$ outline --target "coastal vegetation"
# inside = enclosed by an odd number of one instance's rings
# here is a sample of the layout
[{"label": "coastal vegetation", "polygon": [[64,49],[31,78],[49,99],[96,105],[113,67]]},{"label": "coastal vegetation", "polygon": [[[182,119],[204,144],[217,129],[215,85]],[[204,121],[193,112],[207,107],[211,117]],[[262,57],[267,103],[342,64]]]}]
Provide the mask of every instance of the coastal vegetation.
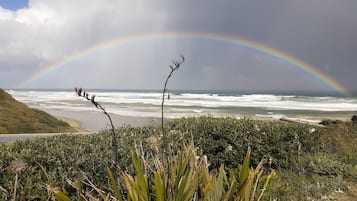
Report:
[{"label": "coastal vegetation", "polygon": [[31,108],[22,103],[17,101],[6,92],[0,88],[0,134],[7,133],[11,134],[14,133],[34,133],[69,132],[73,132],[76,130],[68,125],[70,124],[63,121],[57,119],[51,115],[43,111]]},{"label": "coastal vegetation", "polygon": [[[208,168],[210,172],[217,172],[223,163],[225,170],[236,169],[243,163],[248,147],[251,147],[251,167],[257,167],[261,158],[265,158],[264,168],[266,176],[270,174],[272,170],[276,170],[276,177],[261,199],[266,200],[333,200],[344,196],[348,200],[356,196],[357,174],[356,138],[357,132],[357,125],[347,122],[321,127],[297,123],[276,121],[272,122],[247,119],[200,117],[198,118],[186,118],[174,120],[165,124],[165,128],[168,132],[168,141],[173,149],[179,150],[186,142],[194,142],[195,152],[199,157],[207,157]],[[64,135],[40,139],[23,141],[0,145],[0,200],[11,200],[14,190],[14,184],[17,177],[17,194],[19,198],[23,196],[30,200],[46,200],[55,189],[68,195],[76,197],[78,192],[68,181],[89,181],[97,187],[111,195],[115,195],[107,169],[111,169],[120,189],[124,189],[124,181],[119,179],[122,171],[135,176],[135,169],[132,165],[132,150],[138,150],[147,170],[154,170],[152,156],[158,154],[159,142],[162,136],[160,127],[123,127],[116,130],[118,143],[119,163],[115,166],[112,155],[111,136],[110,131],[104,131],[100,133],[91,135]],[[83,185],[83,190],[92,192],[93,188]],[[15,167],[23,167],[16,175]]]},{"label": "coastal vegetation", "polygon": [[[231,117],[219,118],[208,116],[175,119],[164,123],[163,105],[166,97],[168,80],[184,61],[184,56],[181,61],[174,61],[164,86],[161,106],[162,122],[161,126],[132,127],[126,126],[115,129],[109,113],[91,96],[81,88],[75,90],[78,96],[85,98],[108,117],[112,129],[89,135],[65,135],[0,144],[0,200],[57,200],[61,201],[80,200],[163,200],[300,200],[350,200],[357,197],[357,155],[356,145],[357,126],[356,121],[347,122],[328,120],[321,122],[322,126],[312,125],[289,121],[262,121],[243,118],[239,119]],[[65,132],[59,129],[66,125],[43,112],[27,108],[4,92],[0,91],[2,116],[28,120],[28,125],[22,120],[18,123],[12,119],[5,119],[12,124],[3,128],[11,128],[10,132],[21,132],[23,127],[31,132],[38,132],[35,128],[43,131],[43,123],[48,126],[55,126],[56,132]]]}]

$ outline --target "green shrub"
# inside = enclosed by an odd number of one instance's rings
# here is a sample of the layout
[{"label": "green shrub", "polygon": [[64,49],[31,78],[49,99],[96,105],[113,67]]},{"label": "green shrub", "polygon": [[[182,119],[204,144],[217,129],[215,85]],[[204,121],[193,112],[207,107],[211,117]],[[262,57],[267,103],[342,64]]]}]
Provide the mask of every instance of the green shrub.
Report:
[{"label": "green shrub", "polygon": [[[167,124],[168,140],[173,148],[181,149],[182,145],[182,140],[193,139],[199,156],[207,155],[210,165],[209,170],[213,171],[220,168],[220,164],[224,164],[225,169],[235,169],[244,162],[244,158],[249,143],[252,148],[251,155],[251,166],[257,166],[262,158],[266,155],[268,160],[272,158],[270,167],[267,163],[265,169],[273,168],[277,170],[277,176],[272,188],[264,194],[267,200],[306,200],[310,199],[319,200],[324,195],[331,195],[340,190],[350,193],[348,185],[356,185],[356,167],[357,162],[356,149],[357,132],[356,128],[349,124],[321,128],[303,124],[280,122],[268,122],[245,119],[202,117],[198,118],[187,118],[175,120]],[[66,135],[5,144],[0,144],[0,200],[11,200],[15,174],[8,168],[13,160],[23,160],[26,164],[26,169],[19,174],[18,195],[24,193],[29,200],[46,200],[48,196],[45,184],[67,189],[69,194],[75,195],[76,189],[68,184],[67,179],[71,179],[87,177],[95,184],[102,187],[105,192],[112,192],[108,184],[107,167],[114,168],[111,146],[111,136],[109,132],[105,131],[94,135]],[[124,127],[117,130],[118,138],[119,168],[131,175],[136,174],[131,165],[131,151],[136,143],[141,150],[145,150],[145,159],[159,153],[161,135],[161,127]],[[320,193],[313,193],[314,189],[320,189]],[[42,171],[41,165],[45,170],[48,176]],[[145,162],[150,163],[151,159]]]},{"label": "green shrub", "polygon": [[[119,179],[114,177],[112,172],[108,169],[108,173],[111,180],[111,187],[114,194],[106,193],[88,180],[83,183],[92,188],[92,191],[83,191],[80,185],[72,183],[79,192],[77,199],[85,198],[109,200],[121,200],[144,201],[154,200],[161,201],[174,201],[209,200],[215,201],[228,200],[261,200],[266,189],[275,175],[274,169],[268,176],[263,176],[263,161],[260,162],[256,169],[249,168],[250,160],[250,153],[248,152],[242,165],[239,172],[232,169],[226,172],[223,165],[215,172],[209,172],[207,157],[198,157],[193,146],[189,146],[176,152],[178,154],[170,155],[168,161],[164,158],[154,158],[154,168],[147,172],[146,162],[139,153],[132,154],[132,162],[135,172],[135,177],[123,171],[120,172],[121,178],[125,184],[125,192],[119,188],[120,184],[116,183]],[[66,201],[70,199],[64,191],[55,190],[52,192],[59,201]]]},{"label": "green shrub", "polygon": [[[256,166],[259,162],[259,158],[266,156],[272,158],[272,167],[277,168],[295,168],[298,162],[300,155],[304,152],[312,152],[316,151],[321,132],[320,128],[305,124],[280,122],[275,122],[261,121],[249,119],[224,118],[202,117],[196,118],[185,118],[174,120],[169,122],[169,126],[171,130],[178,130],[187,135],[192,136],[197,146],[202,150],[202,154],[206,155],[211,159],[211,163],[216,167],[223,163],[230,168],[235,167],[243,161],[244,151],[248,148],[248,144],[252,149],[252,164]],[[225,149],[230,146],[233,146],[232,151]],[[237,161],[232,161],[231,158],[237,158]]]}]

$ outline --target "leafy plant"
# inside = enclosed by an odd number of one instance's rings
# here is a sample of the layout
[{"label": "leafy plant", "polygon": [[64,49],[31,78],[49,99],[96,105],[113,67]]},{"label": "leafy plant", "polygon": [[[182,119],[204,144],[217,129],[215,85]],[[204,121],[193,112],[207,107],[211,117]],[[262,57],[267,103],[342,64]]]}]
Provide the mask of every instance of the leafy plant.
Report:
[{"label": "leafy plant", "polygon": [[[275,175],[274,169],[267,176],[263,176],[264,169],[263,168],[264,161],[263,159],[255,169],[249,168],[250,160],[250,152],[248,151],[244,161],[239,172],[233,169],[226,171],[223,165],[219,168],[218,172],[209,172],[207,157],[197,157],[194,146],[186,146],[175,154],[170,156],[169,164],[170,168],[165,168],[165,161],[161,161],[158,157],[154,159],[155,169],[151,172],[146,172],[145,163],[142,158],[137,152],[132,154],[132,162],[135,172],[135,177],[123,171],[120,172],[121,178],[125,184],[125,194],[119,188],[118,180],[114,177],[112,171],[108,169],[108,173],[114,194],[107,193],[102,190],[91,182],[87,180],[85,184],[92,188],[95,194],[87,191],[81,191],[77,198],[111,200],[151,201],[149,200],[164,201],[179,201],[202,200],[208,201],[235,200],[261,200],[264,194],[266,189]],[[56,191],[55,196],[60,201],[67,201],[72,200],[61,191]],[[78,190],[82,189],[78,185],[72,184]]]},{"label": "leafy plant", "polygon": [[[238,119],[230,117],[220,118],[204,117],[176,119],[168,122],[169,129],[174,130],[178,130],[188,135],[188,137],[192,137],[197,146],[201,149],[203,154],[207,155],[211,160],[212,168],[218,168],[220,164],[224,163],[228,168],[236,167],[237,162],[242,162],[245,154],[244,150],[248,150],[249,145],[252,149],[252,164],[256,166],[259,162],[259,158],[266,156],[272,158],[271,165],[275,168],[292,168],[298,164],[299,155],[303,152],[313,152],[318,150],[318,141],[321,135],[321,128],[316,128],[310,125],[296,123],[276,122],[271,122],[248,119]],[[238,161],[232,161],[231,158],[236,158]]]}]

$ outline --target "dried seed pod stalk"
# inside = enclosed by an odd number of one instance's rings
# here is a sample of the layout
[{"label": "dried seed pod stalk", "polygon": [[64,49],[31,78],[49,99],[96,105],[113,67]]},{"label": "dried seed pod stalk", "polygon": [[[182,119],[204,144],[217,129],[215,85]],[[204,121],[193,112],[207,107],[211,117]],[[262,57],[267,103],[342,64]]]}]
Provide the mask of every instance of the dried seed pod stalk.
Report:
[{"label": "dried seed pod stalk", "polygon": [[[174,65],[169,65],[170,69],[170,72],[167,77],[165,81],[163,90],[162,95],[161,112],[161,124],[163,139],[163,147],[165,151],[168,147],[167,146],[167,137],[164,128],[164,107],[165,95],[167,92],[167,87],[168,81],[172,76],[174,72],[180,68],[181,64],[185,61],[185,57],[182,55],[180,55],[181,59],[182,60],[175,61],[177,60],[173,60],[172,63]],[[168,98],[169,100],[169,95]]]},{"label": "dried seed pod stalk", "polygon": [[110,115],[101,104],[98,103],[95,99],[96,96],[94,95],[90,96],[89,93],[86,92],[81,88],[74,87],[76,88],[74,89],[78,96],[82,97],[87,100],[91,102],[94,106],[105,114],[109,120],[111,126],[112,138],[112,147],[114,154],[114,160],[116,164],[118,163],[117,144],[116,136],[115,131],[115,127],[114,127],[112,119]]}]

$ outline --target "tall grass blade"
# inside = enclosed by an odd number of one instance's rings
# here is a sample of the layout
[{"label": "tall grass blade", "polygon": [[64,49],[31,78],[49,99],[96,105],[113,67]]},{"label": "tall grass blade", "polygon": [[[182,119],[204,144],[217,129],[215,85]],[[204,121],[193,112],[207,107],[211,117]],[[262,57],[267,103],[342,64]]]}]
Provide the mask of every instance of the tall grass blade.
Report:
[{"label": "tall grass blade", "polygon": [[262,199],[263,195],[265,192],[269,184],[271,184],[272,180],[274,179],[276,174],[275,170],[272,170],[271,174],[269,175],[268,176],[263,186],[262,191],[260,195],[257,200],[258,201],[260,201]]},{"label": "tall grass blade", "polygon": [[155,171],[154,174],[154,188],[156,199],[156,201],[164,201],[165,199],[165,189],[163,179],[161,177],[159,172],[157,171]]},{"label": "tall grass blade", "polygon": [[249,169],[250,159],[250,151],[248,150],[242,166],[240,172],[239,183],[238,188],[241,189],[246,182],[249,176],[250,168]]},{"label": "tall grass blade", "polygon": [[112,170],[111,172],[110,168],[107,168],[107,170],[109,177],[111,181],[111,186],[113,191],[114,191],[116,199],[119,201],[122,201],[122,195],[116,181],[114,176],[113,175]]},{"label": "tall grass blade", "polygon": [[143,201],[149,201],[149,190],[148,181],[147,177],[146,177],[140,161],[139,157],[133,154],[132,157],[132,161],[136,174],[137,181],[135,182],[134,182],[140,196]]}]

